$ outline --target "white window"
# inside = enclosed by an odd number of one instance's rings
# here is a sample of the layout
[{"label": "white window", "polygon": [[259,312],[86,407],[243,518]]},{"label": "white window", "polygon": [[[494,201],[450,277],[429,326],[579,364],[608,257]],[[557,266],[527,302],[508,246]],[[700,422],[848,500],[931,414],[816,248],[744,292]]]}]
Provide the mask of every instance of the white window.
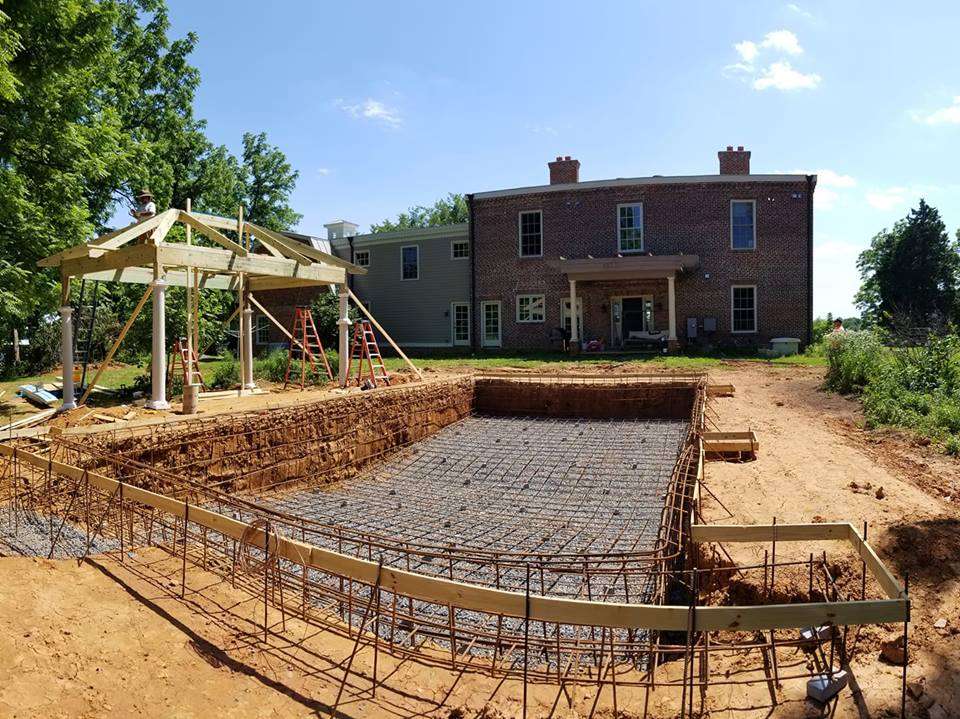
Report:
[{"label": "white window", "polygon": [[413,246],[405,246],[401,248],[402,275],[401,280],[419,280],[419,246],[415,245]]},{"label": "white window", "polygon": [[643,208],[642,203],[618,204],[618,251],[623,253],[632,252],[638,252],[643,250]]},{"label": "white window", "polygon": [[516,321],[519,323],[539,323],[544,322],[545,317],[544,312],[544,295],[518,295],[516,299]]},{"label": "white window", "polygon": [[755,221],[756,205],[755,200],[732,200],[730,209],[731,225],[731,248],[735,250],[756,250],[756,225]]},{"label": "white window", "polygon": [[469,248],[469,242],[466,240],[455,240],[451,242],[451,259],[466,259],[470,257]]},{"label": "white window", "polygon": [[465,302],[454,302],[451,306],[451,319],[453,344],[457,346],[470,345],[470,315],[469,304]]},{"label": "white window", "polygon": [[524,257],[542,256],[543,252],[542,239],[542,211],[525,211],[519,213],[519,256]]},{"label": "white window", "polygon": [[370,250],[356,250],[354,254],[354,264],[361,267],[369,267],[370,263]]},{"label": "white window", "polygon": [[483,327],[483,346],[501,346],[501,303],[498,301],[486,301],[481,304]]},{"label": "white window", "polygon": [[255,343],[259,345],[269,344],[270,340],[270,323],[267,317],[263,314],[258,314],[256,317],[255,328]]},{"label": "white window", "polygon": [[731,287],[731,324],[733,333],[757,333],[756,308],[756,286],[736,286]]}]

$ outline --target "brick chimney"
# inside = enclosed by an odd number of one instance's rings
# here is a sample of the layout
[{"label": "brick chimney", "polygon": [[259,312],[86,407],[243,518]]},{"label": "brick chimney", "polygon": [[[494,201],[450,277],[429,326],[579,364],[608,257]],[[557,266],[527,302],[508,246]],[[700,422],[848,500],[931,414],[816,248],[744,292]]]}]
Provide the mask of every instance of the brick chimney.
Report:
[{"label": "brick chimney", "polygon": [[580,162],[568,156],[557,156],[556,160],[548,163],[550,174],[550,185],[559,184],[577,183],[579,180],[579,174]]},{"label": "brick chimney", "polygon": [[718,151],[719,163],[719,174],[724,175],[750,175],[750,151],[746,151],[743,146],[738,146],[736,150],[731,146],[727,146],[726,150]]}]

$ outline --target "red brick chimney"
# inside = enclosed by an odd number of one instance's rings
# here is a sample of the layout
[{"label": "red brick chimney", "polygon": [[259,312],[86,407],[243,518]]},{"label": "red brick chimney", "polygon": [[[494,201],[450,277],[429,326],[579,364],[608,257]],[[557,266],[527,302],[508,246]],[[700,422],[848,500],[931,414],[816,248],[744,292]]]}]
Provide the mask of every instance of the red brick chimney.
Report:
[{"label": "red brick chimney", "polygon": [[559,184],[577,183],[579,180],[579,174],[580,162],[568,156],[557,156],[556,160],[548,163],[550,174],[550,185]]},{"label": "red brick chimney", "polygon": [[726,151],[718,151],[719,163],[719,175],[750,175],[750,151],[745,151],[743,146],[738,146],[736,150],[731,146],[727,146]]}]

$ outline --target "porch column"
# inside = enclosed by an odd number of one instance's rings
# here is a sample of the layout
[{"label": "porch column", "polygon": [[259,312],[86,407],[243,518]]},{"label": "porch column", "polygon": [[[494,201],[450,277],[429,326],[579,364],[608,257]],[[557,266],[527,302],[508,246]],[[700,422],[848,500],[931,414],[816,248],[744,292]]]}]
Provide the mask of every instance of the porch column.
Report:
[{"label": "porch column", "polygon": [[668,306],[669,328],[669,334],[668,341],[677,341],[676,328],[675,286],[675,274],[667,275],[668,287]]},{"label": "porch column", "polygon": [[77,407],[74,394],[73,364],[73,343],[72,306],[62,306],[59,310],[61,318],[61,357],[63,372],[63,381],[62,385],[63,397],[60,411],[70,410]]},{"label": "porch column", "polygon": [[165,292],[168,284],[155,269],[155,279],[153,283],[152,371],[152,399],[146,404],[147,408],[157,410],[165,410],[171,408],[165,396],[166,388],[166,348],[165,325]]},{"label": "porch column", "polygon": [[347,366],[350,354],[349,343],[349,330],[351,323],[349,316],[349,300],[347,290],[347,284],[338,285],[339,312],[338,329],[339,327],[338,366],[339,383],[341,387],[345,387],[347,383]]},{"label": "porch column", "polygon": [[244,321],[242,324],[242,328],[244,340],[243,347],[244,356],[243,367],[243,389],[253,389],[257,387],[253,377],[253,311],[248,300],[245,300],[243,314]]},{"label": "porch column", "polygon": [[570,289],[569,294],[570,298],[571,336],[570,340],[572,344],[579,345],[579,336],[577,318],[576,279],[569,279]]}]

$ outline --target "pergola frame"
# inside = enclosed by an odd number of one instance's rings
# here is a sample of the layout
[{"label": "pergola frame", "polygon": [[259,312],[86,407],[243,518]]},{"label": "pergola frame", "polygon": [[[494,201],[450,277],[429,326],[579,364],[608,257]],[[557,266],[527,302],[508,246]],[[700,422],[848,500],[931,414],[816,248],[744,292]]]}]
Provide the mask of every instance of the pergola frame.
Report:
[{"label": "pergola frame", "polygon": [[[74,278],[152,285],[153,322],[152,395],[147,407],[167,410],[166,379],[165,291],[169,285],[187,287],[187,349],[190,357],[199,345],[199,290],[216,289],[237,292],[240,335],[241,390],[255,389],[253,377],[253,330],[251,296],[253,291],[324,285],[335,286],[340,300],[339,349],[341,359],[349,356],[348,274],[366,274],[365,269],[243,219],[242,206],[236,219],[191,212],[189,199],[185,210],[172,208],[38,261],[40,267],[59,267],[62,285],[60,314],[62,318],[63,410],[74,408],[72,310],[69,304],[70,281]],[[186,226],[186,243],[164,241],[176,222]],[[110,359],[146,300],[146,294],[108,354]],[[213,241],[215,248],[193,244],[193,231]],[[340,386],[346,385],[346,361],[339,362]],[[221,230],[236,232],[237,241],[229,239]],[[193,375],[188,373],[184,383],[190,383]]]}]

